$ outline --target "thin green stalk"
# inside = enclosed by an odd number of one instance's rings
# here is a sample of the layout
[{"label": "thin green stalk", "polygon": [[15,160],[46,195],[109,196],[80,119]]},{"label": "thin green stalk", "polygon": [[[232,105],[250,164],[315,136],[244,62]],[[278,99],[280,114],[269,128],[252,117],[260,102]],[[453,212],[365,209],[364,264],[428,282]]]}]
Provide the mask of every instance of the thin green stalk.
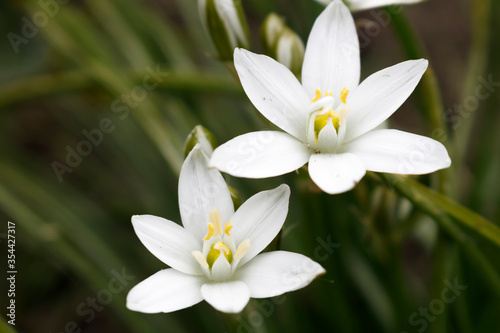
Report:
[{"label": "thin green stalk", "polygon": [[[428,133],[435,139],[447,146],[448,129],[444,119],[444,109],[442,97],[432,63],[430,63],[419,84],[416,88],[413,94],[413,98],[425,121]],[[405,53],[411,59],[428,58],[427,53],[423,44],[405,14],[401,13],[392,16],[392,23]],[[438,189],[445,194],[449,194],[451,190],[451,185],[452,181],[450,168],[438,172]]]},{"label": "thin green stalk", "polygon": [[[467,301],[468,296],[465,292],[463,296],[457,298],[455,302],[456,304],[455,309],[458,327],[460,327],[460,332],[465,333],[473,333],[474,331],[472,324],[470,315],[471,313],[470,309],[470,305]],[[463,276],[463,268],[461,262],[461,260],[457,260],[457,272]]]},{"label": "thin green stalk", "polygon": [[[453,266],[457,260],[457,253],[454,247],[451,246],[448,236],[444,234],[442,230],[438,230],[438,237],[434,251],[430,299],[441,299],[441,296],[443,288],[443,281],[449,279],[450,277]],[[444,308],[443,313],[436,317],[436,319],[430,327],[430,333],[436,333],[447,332],[447,327],[449,308],[449,303]]]},{"label": "thin green stalk", "polygon": [[[6,109],[14,106],[17,104],[27,102],[35,99],[73,93],[78,93],[95,90],[102,90],[102,87],[96,86],[95,81],[90,77],[87,69],[79,69],[50,74],[44,74],[18,79],[7,83],[0,87],[0,109]],[[169,71],[168,77],[164,80],[158,83],[156,89],[160,92],[187,92],[194,93],[227,94],[239,96],[243,96],[241,87],[234,84],[234,80],[226,75],[213,74],[207,73],[181,73]],[[133,85],[142,85],[144,78],[148,75],[147,71],[132,73],[128,70],[125,70]]]},{"label": "thin green stalk", "polygon": [[[443,195],[431,189],[408,177],[398,175],[386,174],[376,174],[378,178],[384,180],[400,194],[409,199],[414,204],[432,217],[437,221],[442,221],[444,227],[457,228],[449,217],[453,217],[458,222],[464,226],[470,228],[496,245],[500,247],[500,228],[496,225],[474,212]],[[449,222],[453,224],[448,226]]]},{"label": "thin green stalk", "polygon": [[[82,56],[74,59],[73,52],[80,47],[72,38],[78,37],[81,30],[85,29],[86,24],[79,22],[79,16],[69,18],[65,17],[59,25],[55,20],[43,30],[47,39],[64,55],[70,60],[75,61],[83,68],[87,69],[88,75],[110,92],[113,95],[119,97],[131,91],[135,86],[130,81],[128,77],[122,74],[122,71],[116,67],[108,64],[98,57],[90,54],[86,54],[84,50],[81,51]],[[171,135],[174,124],[170,124],[164,120],[160,112],[151,101],[146,98],[140,102],[139,109],[134,110],[131,113],[142,127],[145,132],[155,144],[159,151],[168,165],[174,173],[178,174],[183,161],[182,154],[182,140]],[[96,40],[97,45],[91,46],[94,48],[98,47],[100,43]],[[83,43],[90,43],[89,39],[84,39]],[[67,26],[63,25],[71,21],[71,25]],[[62,17],[62,14],[54,18],[56,19]],[[57,37],[63,36],[62,40]]]},{"label": "thin green stalk", "polygon": [[107,32],[109,37],[105,39],[111,41],[121,52],[123,56],[132,67],[136,70],[141,70],[153,61],[145,48],[143,43],[136,33],[124,19],[116,9],[112,2],[106,1],[93,0],[85,2],[89,9],[100,22],[103,29]]},{"label": "thin green stalk", "polygon": [[[401,176],[386,174],[378,174],[378,178],[383,180],[397,192],[406,197],[416,206],[432,217],[448,234],[452,238],[458,243],[470,260],[477,268],[494,293],[500,296],[500,275],[497,270],[464,232],[460,230],[454,221],[458,221],[464,226],[471,228],[484,237],[490,240],[496,245],[500,245],[500,229],[495,225],[464,207],[457,204],[451,200],[411,179]],[[456,218],[451,220],[450,216]]]},{"label": "thin green stalk", "polygon": [[125,266],[123,262],[115,256],[113,252],[97,235],[90,225],[84,221],[80,219],[76,212],[68,208],[65,202],[65,198],[57,197],[53,197],[52,193],[59,193],[56,191],[48,191],[29,178],[24,176],[17,168],[4,164],[0,166],[0,172],[2,184],[11,185],[10,188],[16,188],[18,193],[25,199],[24,202],[28,202],[28,198],[36,198],[30,206],[36,206],[47,211],[45,215],[58,222],[57,228],[67,235],[81,251],[85,253],[97,264],[103,269],[107,269],[110,267],[121,267]]},{"label": "thin green stalk", "polygon": [[[41,249],[45,251],[52,257],[57,258],[73,271],[78,277],[94,287],[95,290],[99,290],[108,285],[109,281],[108,272],[105,274],[101,273],[96,267],[70,245],[56,227],[45,221],[20,200],[16,197],[0,184],[0,206],[12,217],[16,224],[20,226],[25,233],[39,244]],[[148,322],[143,320],[137,320],[137,317],[131,316],[129,312],[119,300],[120,296],[116,294],[115,301],[110,304],[125,323],[138,332],[155,332],[154,328],[150,326]],[[116,267],[117,270],[122,267]]]},{"label": "thin green stalk", "polygon": [[[477,93],[477,89],[481,82],[477,80],[485,73],[487,68],[490,43],[491,23],[492,16],[491,5],[491,0],[471,0],[470,6],[472,34],[468,62],[466,66],[467,70],[464,81],[461,101],[464,101],[471,96],[479,100]],[[472,110],[472,112],[468,112],[466,119],[462,118],[456,130],[454,137],[454,151],[453,158],[456,166],[455,171],[456,177],[454,178],[461,181],[464,170],[466,154],[470,152],[471,146],[470,138],[477,114],[477,110]],[[459,195],[461,191],[456,191]],[[457,185],[459,187],[460,181]]]},{"label": "thin green stalk", "polygon": [[171,68],[175,68],[178,71],[191,71],[195,70],[195,66],[186,47],[189,43],[180,32],[183,27],[179,27],[177,22],[172,22],[157,14],[156,9],[149,7],[157,4],[151,2],[146,6],[140,2],[132,1],[112,0],[113,5],[119,10],[121,15],[126,18],[130,25],[135,27],[135,30],[139,33],[142,40],[151,40],[154,45],[159,50],[161,62],[165,59]]},{"label": "thin green stalk", "polygon": [[[437,130],[443,130],[442,134],[447,134],[447,128],[443,117],[444,111],[442,99],[436,77],[431,64],[422,78],[414,93],[415,97],[414,99],[427,122],[427,126],[430,133]],[[392,24],[394,25],[396,33],[399,38],[402,47],[408,58],[413,59],[428,58],[426,50],[407,17],[404,13],[392,15]]]}]

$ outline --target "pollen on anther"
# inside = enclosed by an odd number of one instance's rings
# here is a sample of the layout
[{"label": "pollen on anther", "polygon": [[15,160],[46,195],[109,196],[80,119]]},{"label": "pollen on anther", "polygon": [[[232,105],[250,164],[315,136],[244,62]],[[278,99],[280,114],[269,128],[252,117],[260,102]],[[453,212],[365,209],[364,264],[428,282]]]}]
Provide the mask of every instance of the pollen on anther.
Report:
[{"label": "pollen on anther", "polygon": [[224,227],[224,231],[227,236],[230,236],[230,233],[229,233],[233,226],[232,226],[231,222],[227,222]]},{"label": "pollen on anther", "polygon": [[320,89],[316,89],[315,93],[316,95],[311,101],[311,102],[315,102],[319,100],[320,99],[322,94]]},{"label": "pollen on anther", "polygon": [[205,241],[210,239],[214,234],[214,227],[212,223],[209,223],[208,225],[208,229],[209,229],[207,234],[204,239]]},{"label": "pollen on anther", "polygon": [[350,91],[346,88],[348,87],[344,87],[341,92],[340,97],[342,103],[345,104],[346,104],[346,99],[349,92]]}]

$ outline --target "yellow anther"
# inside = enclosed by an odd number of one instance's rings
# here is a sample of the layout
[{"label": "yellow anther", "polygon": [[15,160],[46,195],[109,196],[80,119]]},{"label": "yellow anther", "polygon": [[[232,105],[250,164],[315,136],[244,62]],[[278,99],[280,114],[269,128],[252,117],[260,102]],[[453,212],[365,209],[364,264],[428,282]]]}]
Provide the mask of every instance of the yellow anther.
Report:
[{"label": "yellow anther", "polygon": [[232,226],[231,222],[227,222],[229,223],[226,223],[224,227],[224,231],[227,236],[230,236],[230,233],[229,233],[233,226]]},{"label": "yellow anther", "polygon": [[319,100],[320,99],[322,94],[320,89],[316,89],[315,93],[316,93],[315,99],[314,97],[311,101],[311,102],[315,102]]},{"label": "yellow anther", "polygon": [[208,225],[208,229],[209,229],[207,234],[205,238],[204,239],[205,241],[210,239],[214,234],[214,227],[212,223],[209,223]]},{"label": "yellow anther", "polygon": [[329,90],[326,90],[325,95],[326,96],[333,96],[333,92]]},{"label": "yellow anther", "polygon": [[344,87],[341,92],[340,97],[342,103],[345,104],[346,104],[346,99],[349,92],[350,91],[346,88],[348,87]]}]

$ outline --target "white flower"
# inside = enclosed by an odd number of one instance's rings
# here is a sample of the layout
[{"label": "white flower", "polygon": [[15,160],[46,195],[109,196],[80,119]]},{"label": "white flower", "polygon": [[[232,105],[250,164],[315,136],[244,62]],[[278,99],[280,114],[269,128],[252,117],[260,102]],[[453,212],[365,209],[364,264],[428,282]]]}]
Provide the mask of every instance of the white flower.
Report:
[{"label": "white flower", "polygon": [[304,287],[325,270],[318,264],[303,255],[284,251],[276,251],[259,254],[278,234],[286,218],[290,191],[288,185],[282,185],[273,190],[261,192],[250,198],[235,213],[228,189],[219,171],[207,167],[208,159],[197,145],[188,156],[182,168],[179,180],[179,205],[184,228],[173,222],[159,217],[148,215],[133,216],[132,221],[135,232],[147,249],[171,268],[161,270],[132,288],[127,297],[127,307],[132,310],[148,313],[169,312],[185,308],[196,304],[204,299],[216,309],[223,312],[232,313],[240,312],[247,304],[250,297],[259,298],[272,297]]},{"label": "white flower", "polygon": [[375,73],[359,84],[360,64],[358,40],[352,16],[346,6],[340,1],[333,1],[316,20],[308,40],[302,71],[302,86],[287,68],[267,56],[258,55],[242,49],[235,49],[234,60],[236,69],[246,94],[257,109],[268,119],[286,132],[270,131],[254,132],[239,136],[217,148],[212,155],[210,165],[234,176],[250,178],[263,178],[276,176],[296,170],[309,161],[309,176],[324,191],[331,194],[344,192],[353,188],[365,174],[366,170],[400,174],[425,174],[450,166],[451,161],[444,146],[433,139],[396,130],[376,128],[397,110],[413,91],[427,67],[428,61],[423,59],[406,61]]},{"label": "white flower", "polygon": [[[411,4],[424,1],[422,0],[344,0],[349,7],[351,11],[355,11],[364,10],[372,8],[385,6],[392,5],[402,5]],[[334,0],[315,0],[322,4],[327,5]]]}]

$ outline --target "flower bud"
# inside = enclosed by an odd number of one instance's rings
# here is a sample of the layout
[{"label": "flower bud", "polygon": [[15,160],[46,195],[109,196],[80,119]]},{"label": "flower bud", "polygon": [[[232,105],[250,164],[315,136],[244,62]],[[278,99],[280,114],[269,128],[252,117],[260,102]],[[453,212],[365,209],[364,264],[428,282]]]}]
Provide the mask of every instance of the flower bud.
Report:
[{"label": "flower bud", "polygon": [[217,141],[212,133],[201,125],[197,125],[190,133],[187,138],[184,148],[184,154],[186,158],[190,151],[194,148],[196,144],[200,144],[202,152],[209,158],[211,157],[213,151],[218,145]]},{"label": "flower bud", "polygon": [[262,25],[261,30],[261,38],[263,49],[265,54],[272,56],[273,54],[273,50],[280,35],[286,27],[284,20],[279,16],[271,12],[267,17]]},{"label": "flower bud", "polygon": [[202,21],[209,33],[219,53],[221,60],[226,61],[232,61],[234,49],[238,47],[249,49],[249,32],[247,23],[241,2],[241,0],[199,0],[199,8]]},{"label": "flower bud", "polygon": [[305,51],[304,45],[301,39],[296,33],[286,26],[284,20],[275,14],[270,14],[266,19],[262,26],[261,35],[263,47],[266,54],[272,57],[292,71],[297,78],[300,75]]}]

